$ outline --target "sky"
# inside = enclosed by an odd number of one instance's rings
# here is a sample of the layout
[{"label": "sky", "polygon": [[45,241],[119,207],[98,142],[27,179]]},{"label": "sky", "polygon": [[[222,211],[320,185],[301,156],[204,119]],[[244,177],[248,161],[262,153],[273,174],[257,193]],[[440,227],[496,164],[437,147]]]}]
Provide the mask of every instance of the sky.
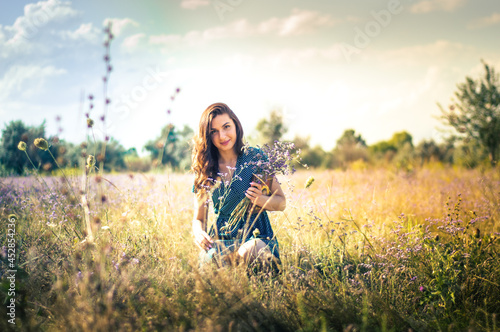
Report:
[{"label": "sky", "polygon": [[[389,139],[396,132],[406,130],[413,136],[414,144],[424,139],[442,140],[439,103],[446,107],[450,103],[457,85],[468,77],[479,78],[483,72],[482,59],[500,71],[500,2],[496,0],[336,0],[281,0],[277,1],[251,0],[81,0],[11,1],[1,0],[0,5],[0,129],[13,120],[20,120],[29,125],[39,125],[45,120],[47,136],[55,135],[76,144],[87,138],[85,113],[89,112],[89,95],[93,94],[95,107],[90,111],[96,140],[110,135],[126,148],[136,147],[140,154],[145,143],[159,136],[162,127],[168,124],[197,128],[201,113],[213,102],[224,102],[238,115],[247,136],[255,135],[255,125],[272,110],[281,110],[289,130],[285,138],[292,139],[297,135],[310,138],[310,145],[320,144],[326,150],[332,149],[344,130],[352,128],[370,144]],[[102,78],[106,72],[103,28],[110,22],[114,38],[110,49],[112,70],[108,86],[109,108],[105,110]]]}]

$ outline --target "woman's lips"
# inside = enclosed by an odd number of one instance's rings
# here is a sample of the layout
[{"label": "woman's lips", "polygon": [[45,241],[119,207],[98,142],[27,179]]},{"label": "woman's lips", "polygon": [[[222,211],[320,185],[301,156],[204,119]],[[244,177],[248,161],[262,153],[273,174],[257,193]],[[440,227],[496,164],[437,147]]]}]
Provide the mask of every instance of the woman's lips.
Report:
[{"label": "woman's lips", "polygon": [[225,142],[220,143],[222,144],[220,145],[226,145],[231,141],[229,140]]}]

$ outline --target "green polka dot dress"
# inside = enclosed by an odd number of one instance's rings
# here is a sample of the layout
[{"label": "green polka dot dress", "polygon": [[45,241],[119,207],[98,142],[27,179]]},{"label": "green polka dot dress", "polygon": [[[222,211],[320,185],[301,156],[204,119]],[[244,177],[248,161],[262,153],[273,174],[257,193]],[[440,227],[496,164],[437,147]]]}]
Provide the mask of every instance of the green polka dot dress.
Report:
[{"label": "green polka dot dress", "polygon": [[230,247],[234,242],[241,243],[255,238],[254,231],[258,228],[258,238],[266,243],[273,254],[279,259],[279,253],[278,242],[274,237],[274,233],[269,220],[268,213],[264,210],[258,213],[253,214],[249,220],[247,216],[238,221],[237,226],[228,231],[224,231],[223,226],[226,226],[230,219],[231,214],[237,205],[246,197],[245,192],[249,188],[253,173],[257,171],[255,164],[260,160],[267,160],[267,156],[259,148],[250,147],[242,152],[238,157],[232,180],[226,183],[222,182],[212,193],[212,199],[214,207],[214,211],[217,217],[216,221],[210,229],[209,234],[212,238],[224,241],[225,247]]}]

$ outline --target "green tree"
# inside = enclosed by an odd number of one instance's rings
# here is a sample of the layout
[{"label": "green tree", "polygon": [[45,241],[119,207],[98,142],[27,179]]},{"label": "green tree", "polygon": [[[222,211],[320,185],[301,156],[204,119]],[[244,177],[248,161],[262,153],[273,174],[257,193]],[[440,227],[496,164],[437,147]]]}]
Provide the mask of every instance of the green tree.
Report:
[{"label": "green tree", "polygon": [[[110,172],[111,171],[122,171],[126,169],[125,159],[124,159],[127,151],[118,141],[112,138],[106,143],[105,157],[104,162],[104,171]],[[93,141],[88,144],[86,149],[81,149],[82,152],[86,152],[86,155],[94,155],[97,161],[96,166],[99,167],[100,162],[103,158],[102,154],[102,150],[103,142],[97,141],[94,143]],[[80,155],[85,156],[85,154],[81,155],[83,154]]]},{"label": "green tree", "polygon": [[365,141],[360,134],[356,136],[355,130],[351,129],[347,129],[337,141],[337,147],[340,148],[345,147],[349,147],[349,148],[354,146],[361,147],[365,147],[367,146]]},{"label": "green tree", "polygon": [[397,152],[397,148],[393,145],[387,141],[381,141],[369,146],[370,153],[371,152],[375,154],[385,154],[390,151],[395,152],[393,153]]},{"label": "green tree", "polygon": [[404,131],[400,132],[394,133],[392,137],[388,142],[390,145],[396,148],[396,150],[399,150],[404,147],[408,144],[412,147],[413,147],[412,137],[408,132]]},{"label": "green tree", "polygon": [[189,142],[193,135],[193,131],[189,126],[185,125],[182,130],[178,130],[173,124],[169,124],[162,128],[160,136],[154,140],[147,142],[143,149],[149,152],[153,160],[157,160],[161,157],[161,165],[168,165],[174,169],[180,169],[184,170],[189,168],[190,164],[190,147]]},{"label": "green tree", "polygon": [[275,141],[279,141],[282,137],[288,130],[288,128],[284,122],[283,115],[280,110],[272,110],[270,113],[269,118],[262,119],[257,123],[256,128],[259,134],[259,140],[261,144],[267,144],[272,145]]},{"label": "green tree", "polygon": [[461,141],[453,151],[453,158],[454,164],[463,167],[470,168],[474,168],[478,166],[488,164],[488,154],[484,146],[480,144],[477,140],[471,139],[466,139]]},{"label": "green tree", "polygon": [[333,152],[335,156],[335,160],[339,162],[341,167],[345,168],[350,163],[361,159],[362,160],[367,161],[368,159],[367,146],[365,141],[360,134],[356,134],[355,130],[351,129],[347,129],[337,141],[337,144]]},{"label": "green tree", "polygon": [[311,137],[306,137],[296,136],[293,141],[294,145],[298,151],[300,148],[300,155],[302,164],[309,165],[307,166],[317,168],[320,167],[327,167],[327,154],[320,145],[318,145],[311,147],[309,143]]},{"label": "green tree", "polygon": [[45,133],[45,123],[43,123],[37,127],[25,125],[22,121],[18,120],[16,121],[11,121],[2,131],[2,135],[0,145],[0,162],[7,171],[11,171],[17,174],[22,174],[25,167],[31,168],[31,165],[26,157],[25,153],[18,149],[18,145],[20,141],[24,141],[27,145],[27,152],[37,167],[43,164],[44,160],[40,150],[33,145],[34,140],[39,137],[44,137]]},{"label": "green tree", "polygon": [[467,76],[464,82],[457,85],[457,90],[448,109],[443,108],[439,103],[438,105],[442,112],[442,119],[444,123],[454,128],[457,132],[460,138],[468,138],[476,141],[485,148],[488,153],[491,165],[495,166],[497,162],[500,143],[500,89],[499,78],[494,69],[483,61],[484,69],[484,77],[476,79]]},{"label": "green tree", "polygon": [[439,147],[432,138],[429,140],[423,140],[416,146],[415,151],[416,156],[420,161],[421,166],[432,161],[441,161],[441,153]]}]

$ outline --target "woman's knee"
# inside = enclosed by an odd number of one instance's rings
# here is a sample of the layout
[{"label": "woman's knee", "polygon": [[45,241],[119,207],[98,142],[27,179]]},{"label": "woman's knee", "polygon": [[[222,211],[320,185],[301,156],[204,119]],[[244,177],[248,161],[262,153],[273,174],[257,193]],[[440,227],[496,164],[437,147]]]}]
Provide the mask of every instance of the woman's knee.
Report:
[{"label": "woman's knee", "polygon": [[262,254],[269,250],[266,243],[263,241],[259,239],[254,239],[244,243],[238,250],[238,254],[242,257],[247,260],[250,259],[254,259],[258,257]]}]

